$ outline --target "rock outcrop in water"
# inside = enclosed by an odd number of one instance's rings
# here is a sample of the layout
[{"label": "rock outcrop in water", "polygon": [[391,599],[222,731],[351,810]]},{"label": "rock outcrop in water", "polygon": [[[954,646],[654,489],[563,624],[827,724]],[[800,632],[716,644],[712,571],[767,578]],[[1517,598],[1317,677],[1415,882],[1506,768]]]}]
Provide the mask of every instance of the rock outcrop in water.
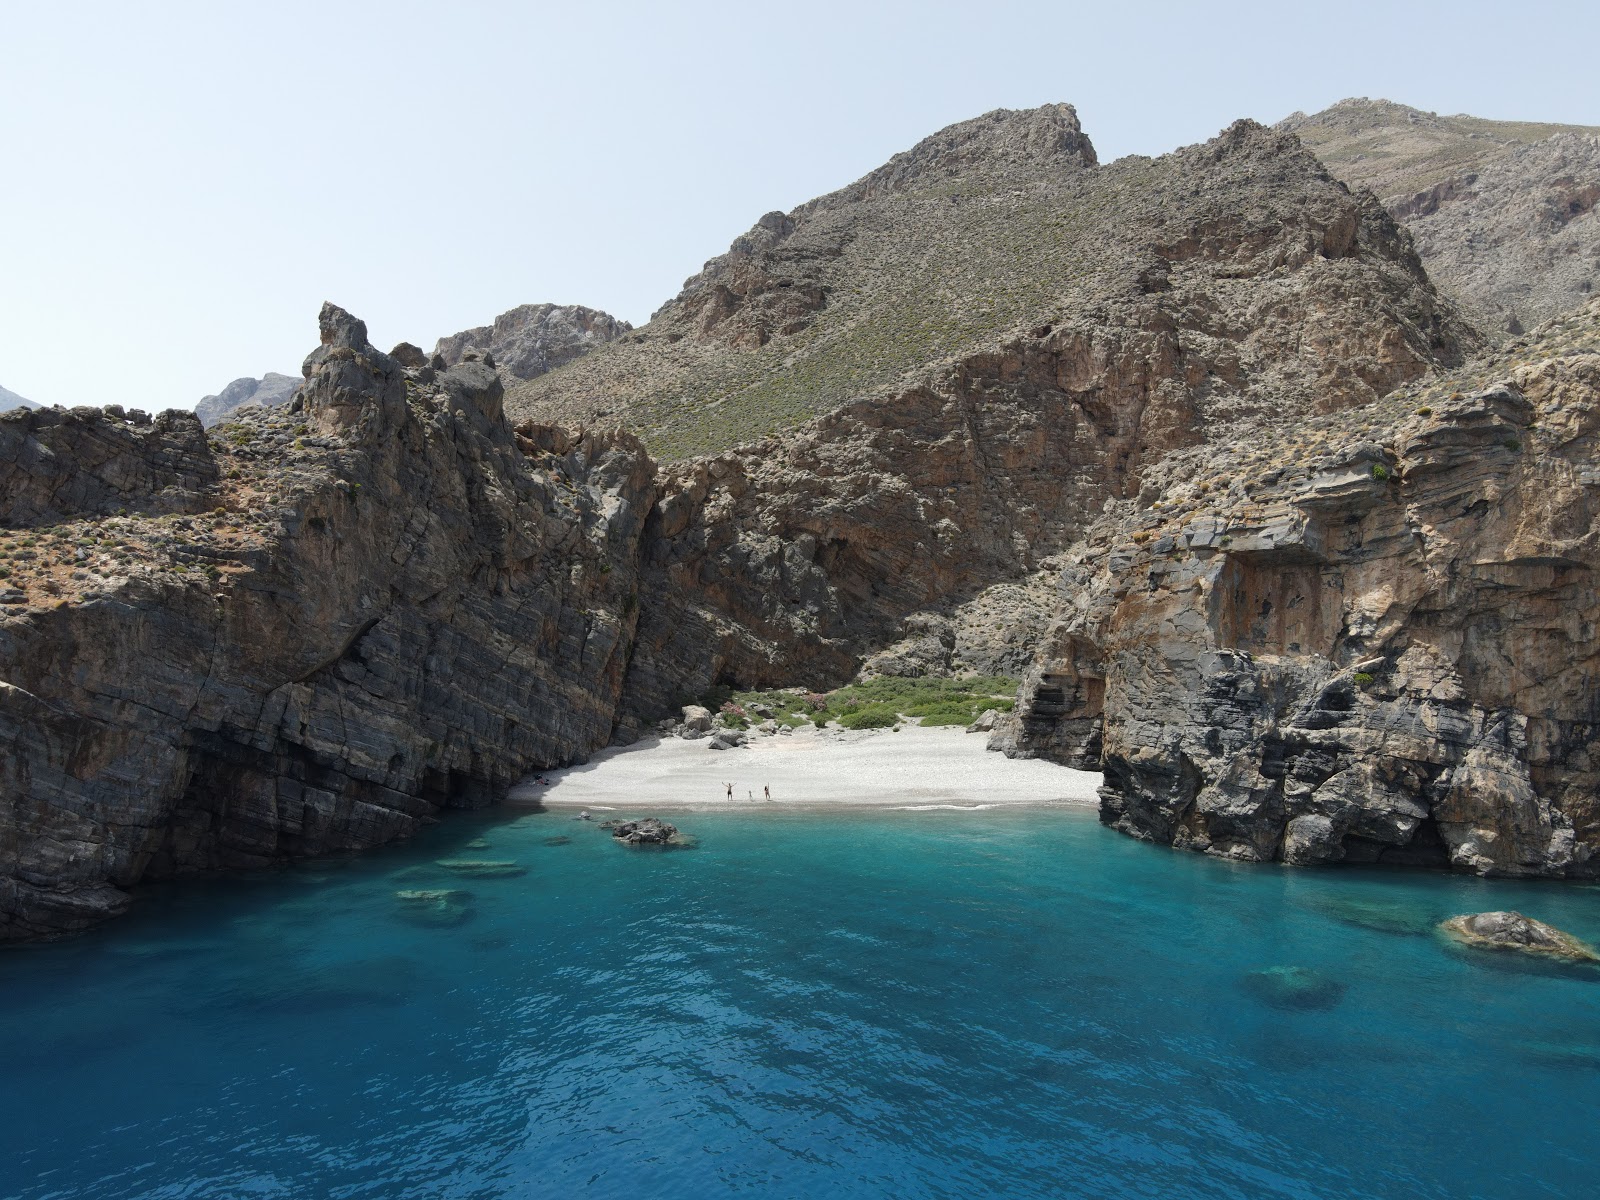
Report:
[{"label": "rock outcrop in water", "polygon": [[1549,959],[1600,965],[1600,954],[1590,945],[1563,931],[1514,911],[1500,911],[1457,916],[1444,921],[1439,928],[1447,936],[1469,947],[1488,950],[1507,951]]},{"label": "rock outcrop in water", "polygon": [[534,765],[572,759],[609,742],[637,612],[638,541],[654,496],[653,465],[627,435],[509,428],[495,372],[472,360],[445,371],[409,370],[369,345],[362,324],[330,304],[321,313],[322,345],[306,362],[303,399],[287,408],[253,409],[209,440],[192,414],[171,412],[141,423],[115,410],[19,413],[0,421],[7,573],[0,646],[6,681],[0,687],[0,936],[15,937],[72,930],[123,907],[129,884],[178,874],[375,844],[409,833],[444,807],[484,804]]},{"label": "rock outcrop in water", "polygon": [[1063,608],[1015,710],[994,737],[997,747],[1106,771],[1101,819],[1134,836],[1227,857],[1254,861],[1427,863],[1492,875],[1586,876],[1600,874],[1600,777],[1590,749],[1597,729],[1593,680],[1600,669],[1600,474],[1600,302],[1452,377],[1403,389],[1375,405],[1292,424],[1254,444],[1172,456],[1146,481],[1148,509],[1113,513],[1074,555],[1062,578]]}]

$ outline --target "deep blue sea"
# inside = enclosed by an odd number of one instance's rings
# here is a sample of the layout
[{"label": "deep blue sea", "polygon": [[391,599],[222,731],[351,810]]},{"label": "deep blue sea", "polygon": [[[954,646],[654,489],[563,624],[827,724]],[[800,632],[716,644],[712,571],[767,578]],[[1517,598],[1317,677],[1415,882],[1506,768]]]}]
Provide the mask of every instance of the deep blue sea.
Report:
[{"label": "deep blue sea", "polygon": [[[1104,830],[1083,810],[813,813],[759,808],[674,817],[700,841],[692,850],[631,850],[565,812],[457,816],[404,847],[248,877],[167,885],[145,894],[133,915],[85,938],[0,954],[0,1195],[8,1197],[1203,1197],[1591,1197],[1600,1192],[1600,982],[1452,950],[1427,931],[1452,913],[1511,907],[1600,941],[1600,889],[1412,874],[1238,866],[1149,847]],[[434,863],[459,858],[518,863],[522,875],[464,877]],[[405,900],[402,890],[466,893]]]}]

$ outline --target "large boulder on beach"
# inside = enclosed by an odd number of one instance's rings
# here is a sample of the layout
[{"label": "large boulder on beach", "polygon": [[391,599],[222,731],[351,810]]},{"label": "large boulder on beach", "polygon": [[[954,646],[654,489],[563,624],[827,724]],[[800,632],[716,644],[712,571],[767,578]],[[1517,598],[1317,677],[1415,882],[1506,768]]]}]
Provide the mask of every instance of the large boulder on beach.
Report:
[{"label": "large boulder on beach", "polygon": [[684,705],[682,709],[683,725],[686,731],[699,733],[708,732],[711,728],[713,718],[711,712],[702,705]]},{"label": "large boulder on beach", "polygon": [[1600,964],[1600,951],[1570,934],[1514,911],[1494,911],[1456,916],[1441,923],[1439,929],[1448,937],[1464,945],[1478,949],[1510,951],[1564,961]]},{"label": "large boulder on beach", "polygon": [[743,731],[735,729],[723,729],[717,731],[709,744],[709,748],[715,750],[727,750],[743,745],[747,740],[747,735]]},{"label": "large boulder on beach", "polygon": [[679,836],[675,827],[656,818],[648,817],[636,820],[617,822],[611,826],[611,834],[613,838],[631,845],[648,844],[670,844]]}]

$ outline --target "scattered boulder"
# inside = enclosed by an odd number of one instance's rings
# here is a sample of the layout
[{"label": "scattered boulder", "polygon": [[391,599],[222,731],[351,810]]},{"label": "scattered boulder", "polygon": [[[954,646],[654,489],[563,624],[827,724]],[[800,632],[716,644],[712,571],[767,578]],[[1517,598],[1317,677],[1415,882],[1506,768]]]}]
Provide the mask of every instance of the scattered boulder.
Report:
[{"label": "scattered boulder", "polygon": [[683,726],[686,732],[706,733],[710,731],[712,724],[712,713],[703,706],[690,704],[682,707]]},{"label": "scattered boulder", "polygon": [[1600,954],[1594,947],[1567,933],[1514,911],[1495,911],[1455,916],[1441,923],[1438,928],[1448,937],[1466,946],[1487,950],[1509,951],[1571,962],[1600,964]]},{"label": "scattered boulder", "polygon": [[607,823],[613,838],[630,845],[652,844],[657,845],[673,844],[679,837],[676,827],[651,817],[635,820]]},{"label": "scattered boulder", "polygon": [[1250,972],[1243,979],[1244,987],[1261,1002],[1275,1008],[1290,1010],[1311,1010],[1331,1008],[1338,1004],[1345,990],[1344,984],[1315,970],[1299,966],[1275,966]]},{"label": "scattered boulder", "polygon": [[709,748],[715,750],[725,750],[734,748],[745,744],[748,737],[744,731],[735,729],[720,729],[712,738],[709,744]]},{"label": "scattered boulder", "polygon": [[998,710],[992,708],[986,710],[971,724],[967,728],[967,733],[987,733],[992,732],[999,716]]}]

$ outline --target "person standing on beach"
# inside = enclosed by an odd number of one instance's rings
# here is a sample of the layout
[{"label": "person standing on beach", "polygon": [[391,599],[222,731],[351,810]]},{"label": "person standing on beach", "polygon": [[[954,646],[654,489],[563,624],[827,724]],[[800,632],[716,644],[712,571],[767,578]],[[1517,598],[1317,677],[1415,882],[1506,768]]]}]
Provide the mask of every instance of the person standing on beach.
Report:
[{"label": "person standing on beach", "polygon": [[726,790],[726,796],[727,800],[732,801],[733,799],[733,784],[730,782],[725,784]]},{"label": "person standing on beach", "polygon": [[764,785],[764,796],[766,801],[770,802],[772,798],[769,785]]}]

